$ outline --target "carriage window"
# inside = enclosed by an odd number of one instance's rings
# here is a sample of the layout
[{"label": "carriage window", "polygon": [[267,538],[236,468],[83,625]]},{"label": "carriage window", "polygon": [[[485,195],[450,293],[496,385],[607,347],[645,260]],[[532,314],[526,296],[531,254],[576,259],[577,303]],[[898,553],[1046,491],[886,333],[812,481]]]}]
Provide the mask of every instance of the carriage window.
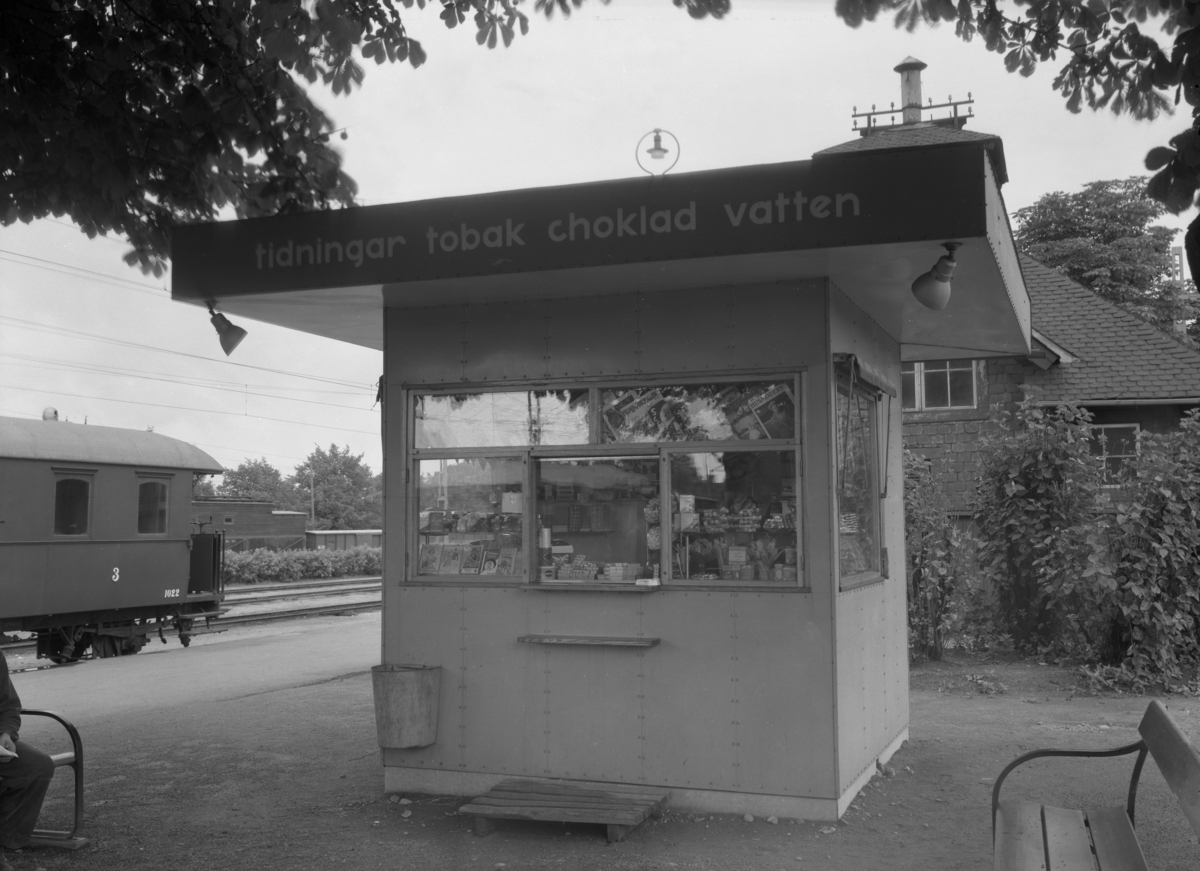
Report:
[{"label": "carriage window", "polygon": [[56,481],[55,496],[55,519],[54,532],[58,535],[84,535],[88,532],[90,493],[90,485],[88,481],[76,478],[63,478]]},{"label": "carriage window", "polygon": [[139,485],[138,516],[138,534],[161,534],[167,532],[167,486],[164,482],[154,481],[147,481]]}]

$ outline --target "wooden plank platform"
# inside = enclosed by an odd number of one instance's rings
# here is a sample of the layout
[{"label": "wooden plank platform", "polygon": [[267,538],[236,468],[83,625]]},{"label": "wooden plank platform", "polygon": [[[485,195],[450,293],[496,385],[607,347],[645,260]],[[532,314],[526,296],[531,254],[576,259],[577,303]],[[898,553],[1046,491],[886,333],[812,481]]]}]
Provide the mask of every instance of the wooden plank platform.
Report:
[{"label": "wooden plank platform", "polygon": [[460,813],[474,816],[476,835],[485,836],[494,831],[496,820],[511,819],[605,824],[609,842],[619,841],[648,817],[658,812],[669,797],[669,792],[633,786],[597,784],[582,785],[557,781],[508,779],[459,809]]}]

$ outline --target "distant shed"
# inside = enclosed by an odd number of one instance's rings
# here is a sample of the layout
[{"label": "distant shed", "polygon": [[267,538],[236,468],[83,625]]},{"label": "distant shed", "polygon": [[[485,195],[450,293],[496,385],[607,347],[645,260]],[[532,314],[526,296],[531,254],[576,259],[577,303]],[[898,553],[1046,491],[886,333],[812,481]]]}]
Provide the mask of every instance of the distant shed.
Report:
[{"label": "distant shed", "polygon": [[306,543],[306,548],[310,550],[328,549],[333,550],[343,550],[361,546],[382,547],[382,529],[369,529],[367,530],[310,530],[305,533]]},{"label": "distant shed", "polygon": [[206,531],[224,530],[227,551],[240,552],[258,549],[284,550],[305,549],[305,538],[308,516],[305,512],[276,510],[273,502],[237,499],[204,499],[192,501],[192,521]]}]

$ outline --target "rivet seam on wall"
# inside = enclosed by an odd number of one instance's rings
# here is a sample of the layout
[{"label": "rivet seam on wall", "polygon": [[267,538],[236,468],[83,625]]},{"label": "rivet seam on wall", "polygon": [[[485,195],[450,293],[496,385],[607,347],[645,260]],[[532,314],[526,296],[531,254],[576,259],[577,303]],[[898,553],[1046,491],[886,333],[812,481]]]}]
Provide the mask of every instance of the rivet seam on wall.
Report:
[{"label": "rivet seam on wall", "polygon": [[643,296],[641,292],[638,292],[635,297],[635,367],[634,372],[642,372],[642,307]]}]

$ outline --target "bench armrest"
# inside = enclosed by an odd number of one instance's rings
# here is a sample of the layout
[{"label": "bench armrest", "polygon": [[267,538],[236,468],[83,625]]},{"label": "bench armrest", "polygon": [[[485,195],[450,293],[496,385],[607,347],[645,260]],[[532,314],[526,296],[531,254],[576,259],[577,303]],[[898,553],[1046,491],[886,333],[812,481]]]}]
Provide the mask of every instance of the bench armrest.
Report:
[{"label": "bench armrest", "polygon": [[1005,767],[996,780],[992,793],[992,817],[993,845],[995,841],[995,826],[1001,788],[1004,781],[1014,769],[1033,759],[1043,757],[1115,757],[1137,752],[1138,756],[1134,766],[1129,788],[1126,811],[1132,825],[1134,818],[1134,809],[1137,785],[1148,750],[1145,740],[1107,750],[1069,750],[1045,749],[1032,751],[1018,757]]}]

